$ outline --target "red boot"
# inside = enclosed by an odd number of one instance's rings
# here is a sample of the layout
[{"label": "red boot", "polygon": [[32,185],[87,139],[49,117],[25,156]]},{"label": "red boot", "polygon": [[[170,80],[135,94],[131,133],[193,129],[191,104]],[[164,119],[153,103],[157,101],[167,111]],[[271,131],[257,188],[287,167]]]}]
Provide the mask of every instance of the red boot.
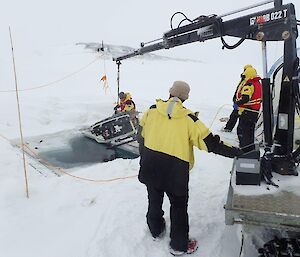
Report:
[{"label": "red boot", "polygon": [[169,249],[170,253],[175,256],[180,256],[186,254],[191,254],[193,253],[198,249],[197,240],[193,239],[189,239],[188,246],[186,251],[182,251],[176,250],[172,248],[171,247],[170,245]]}]

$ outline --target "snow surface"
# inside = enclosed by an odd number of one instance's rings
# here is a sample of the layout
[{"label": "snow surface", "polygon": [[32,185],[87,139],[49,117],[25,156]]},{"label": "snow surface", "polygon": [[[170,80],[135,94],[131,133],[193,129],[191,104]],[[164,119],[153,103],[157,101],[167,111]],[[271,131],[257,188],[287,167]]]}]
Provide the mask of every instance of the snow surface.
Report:
[{"label": "snow surface", "polygon": [[[135,0],[123,1],[37,1],[33,0],[23,1],[12,0],[1,3],[0,14],[1,41],[0,46],[0,178],[0,256],[7,257],[156,257],[169,256],[168,247],[169,239],[167,235],[161,242],[153,242],[145,224],[145,215],[147,208],[147,197],[145,188],[135,177],[111,182],[89,182],[65,175],[59,177],[50,172],[32,158],[26,157],[30,198],[26,199],[22,156],[21,152],[7,141],[20,136],[15,93],[2,91],[14,90],[14,82],[8,26],[12,28],[19,89],[24,90],[53,82],[72,74],[98,58],[95,62],[80,72],[61,81],[39,89],[19,92],[24,138],[87,126],[110,115],[116,99],[116,65],[75,44],[79,42],[100,42],[137,47],[139,42],[156,38],[169,29],[169,19],[174,12],[180,10],[192,18],[205,14],[215,13],[220,14],[255,3],[249,0],[242,1],[234,0],[221,2],[215,0],[203,3],[196,1],[187,4],[180,1],[160,1],[142,2]],[[169,88],[174,80],[185,80],[192,86],[191,97],[186,103],[187,108],[200,111],[200,118],[217,134],[222,125],[217,119],[231,112],[231,97],[244,64],[251,63],[262,73],[261,56],[261,46],[256,42],[246,42],[234,51],[222,50],[220,40],[215,39],[210,42],[198,43],[166,51],[160,51],[159,54],[176,58],[199,60],[199,63],[169,61],[137,59],[121,62],[121,89],[131,92],[139,110],[143,112],[158,98],[167,98]],[[238,256],[241,236],[239,227],[226,227],[224,223],[224,205],[230,178],[232,160],[196,150],[196,165],[191,173],[189,206],[190,236],[197,238],[199,242],[199,250],[193,256],[229,257]],[[113,161],[71,170],[73,175],[96,180],[102,180],[137,175],[139,167],[139,159],[128,160],[118,159]],[[273,62],[282,54],[281,43],[270,44],[269,63]],[[164,205],[168,236],[170,220],[168,210],[170,205],[166,199]],[[105,72],[108,78],[109,90],[104,92],[100,79]],[[236,136],[224,134],[223,139],[237,145]],[[300,14],[300,4],[296,10]]]}]

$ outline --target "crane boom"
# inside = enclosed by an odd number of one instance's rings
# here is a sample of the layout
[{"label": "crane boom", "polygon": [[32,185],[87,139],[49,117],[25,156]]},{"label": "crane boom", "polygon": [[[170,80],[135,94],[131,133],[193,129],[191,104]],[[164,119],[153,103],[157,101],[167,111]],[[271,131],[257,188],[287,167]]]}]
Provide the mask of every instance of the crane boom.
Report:
[{"label": "crane boom", "polygon": [[[169,31],[164,34],[160,42],[146,46],[142,43],[142,47],[135,50],[131,53],[114,58],[113,61],[119,61],[159,50],[173,48],[182,45],[189,44],[195,42],[203,42],[210,39],[227,36],[237,37],[243,39],[248,39],[260,41],[282,41],[286,39],[282,33],[286,31],[298,35],[297,26],[297,21],[295,15],[294,4],[288,4],[279,6],[226,21],[222,21],[222,17],[227,16],[227,14],[220,16],[213,15],[209,16],[199,16],[198,18],[194,19],[192,23]],[[269,3],[272,1],[267,1],[263,3]],[[234,11],[229,14],[235,13]]]},{"label": "crane boom", "polygon": [[[220,16],[215,15],[207,16],[200,16],[193,20],[189,24],[172,29],[165,33],[160,41],[156,43],[146,45],[142,43],[140,48],[128,54],[113,59],[117,62],[136,56],[141,55],[163,49],[168,49],[196,42],[202,42],[216,38],[220,38],[224,48],[233,49],[239,46],[246,40],[251,40],[263,42],[263,44],[270,41],[284,41],[283,67],[283,71],[278,111],[275,133],[273,133],[273,122],[272,103],[270,91],[270,78],[262,78],[263,92],[263,107],[264,127],[265,149],[273,153],[269,157],[272,163],[272,169],[280,173],[283,169],[288,174],[294,174],[296,171],[294,159],[300,154],[300,148],[293,153],[294,125],[295,109],[300,107],[300,103],[298,73],[299,61],[297,54],[296,40],[298,36],[297,22],[294,5],[291,3],[283,5],[281,0],[267,0],[257,5],[246,8]],[[224,21],[223,18],[228,15],[253,8],[273,1],[275,7],[271,8]],[[240,38],[236,44],[230,45],[226,43],[224,36],[230,36]]]}]

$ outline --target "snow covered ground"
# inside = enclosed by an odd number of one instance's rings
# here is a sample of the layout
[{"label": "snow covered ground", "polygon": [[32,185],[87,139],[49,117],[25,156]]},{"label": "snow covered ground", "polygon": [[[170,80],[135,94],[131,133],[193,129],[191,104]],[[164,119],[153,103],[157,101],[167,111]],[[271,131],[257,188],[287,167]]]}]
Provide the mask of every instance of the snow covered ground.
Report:
[{"label": "snow covered ground", "polygon": [[[2,37],[0,45],[0,207],[0,257],[155,257],[169,256],[167,235],[161,242],[153,242],[145,223],[147,200],[145,187],[136,179],[139,167],[139,159],[127,160],[119,159],[109,162],[71,169],[71,174],[81,178],[87,178],[95,181],[89,181],[65,175],[58,177],[26,155],[30,199],[26,199],[22,156],[21,152],[8,141],[20,137],[15,93],[6,91],[14,90],[14,84],[8,26],[11,25],[14,42],[18,82],[20,90],[20,101],[24,138],[87,126],[111,114],[116,98],[116,65],[111,61],[77,46],[77,42],[102,42],[137,47],[139,42],[156,38],[169,29],[169,18],[176,11],[181,10],[193,18],[203,14],[222,13],[255,3],[255,1],[219,1],[184,3],[180,1],[153,1],[146,6],[135,0],[121,2],[111,1],[51,1],[44,3],[33,0],[25,1],[14,0],[1,4],[0,29]],[[191,97],[186,103],[187,108],[200,111],[200,118],[217,134],[222,126],[218,118],[231,113],[231,98],[244,63],[251,63],[262,73],[260,44],[253,42],[246,42],[235,51],[222,50],[220,40],[200,43],[158,53],[175,58],[199,60],[195,62],[140,58],[121,62],[121,89],[131,92],[140,112],[144,112],[157,98],[167,98],[169,88],[174,80],[186,80],[191,86]],[[206,257],[227,257],[238,256],[241,236],[239,227],[226,227],[224,223],[224,206],[229,182],[232,160],[196,150],[196,164],[191,174],[189,207],[190,235],[199,240],[199,250],[193,256]],[[269,60],[272,64],[282,53],[280,43],[270,44]],[[235,134],[221,134],[224,140],[237,145]],[[100,79],[106,72],[109,88],[106,93]],[[165,217],[169,226],[169,202],[164,201]],[[102,180],[130,177],[109,182]],[[300,15],[300,4],[296,7]]]}]

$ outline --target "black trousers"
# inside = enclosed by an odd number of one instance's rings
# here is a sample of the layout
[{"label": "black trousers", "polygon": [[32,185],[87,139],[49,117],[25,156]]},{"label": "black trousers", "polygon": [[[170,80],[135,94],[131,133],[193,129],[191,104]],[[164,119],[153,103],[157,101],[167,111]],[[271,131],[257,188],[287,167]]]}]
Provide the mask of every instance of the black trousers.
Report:
[{"label": "black trousers", "polygon": [[188,193],[189,171],[189,163],[167,154],[151,150],[145,147],[141,147],[141,153],[139,177],[140,182],[146,185],[148,193],[148,209],[146,217],[148,226],[153,237],[158,236],[163,230],[164,223],[162,205],[165,192],[170,202],[170,214],[171,226],[170,236],[171,240],[170,244],[173,249],[181,251],[187,251],[189,227],[187,209],[188,207]]},{"label": "black trousers", "polygon": [[240,149],[241,147],[244,152],[248,152],[255,149],[254,140],[255,140],[254,136],[255,130],[255,126],[258,118],[258,114],[259,113],[245,110],[242,113],[239,118],[239,122],[237,130],[237,134],[238,134]]},{"label": "black trousers", "polygon": [[[170,236],[171,240],[170,245],[173,249],[181,251],[187,251],[189,229],[187,208],[188,206],[188,195],[181,196],[177,196],[169,192],[165,192],[169,198],[171,206],[170,211],[171,227]],[[162,209],[163,200],[164,196],[164,191],[155,188],[147,185],[148,197],[148,202],[147,223],[151,233],[153,237],[157,237],[165,228],[165,224],[163,216],[164,212]]]},{"label": "black trousers", "polygon": [[238,120],[239,116],[238,111],[237,109],[233,109],[232,113],[231,113],[228,121],[225,126],[225,129],[227,129],[231,131],[232,131],[236,124]]}]

